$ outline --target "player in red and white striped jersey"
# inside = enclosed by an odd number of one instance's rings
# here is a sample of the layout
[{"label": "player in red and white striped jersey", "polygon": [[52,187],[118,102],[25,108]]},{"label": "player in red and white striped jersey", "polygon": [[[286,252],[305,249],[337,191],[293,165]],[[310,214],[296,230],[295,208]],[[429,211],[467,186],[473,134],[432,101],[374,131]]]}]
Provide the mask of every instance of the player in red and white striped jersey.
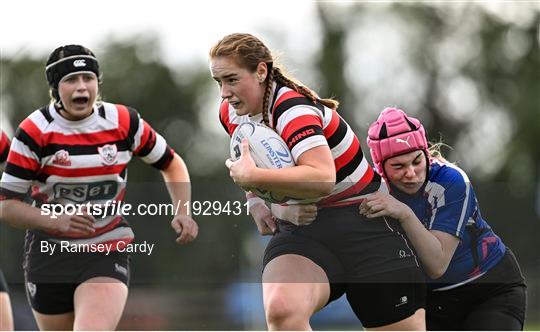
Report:
[{"label": "player in red and white striped jersey", "polygon": [[10,143],[9,139],[3,130],[0,130],[0,170],[3,170],[5,161],[7,160],[7,155],[8,157]]},{"label": "player in red and white striped jersey", "polygon": [[[8,286],[3,274],[2,270],[0,270],[0,330],[5,331],[9,331],[14,329],[13,323],[13,319],[11,303],[9,295]],[[4,170],[4,165],[8,155],[10,143],[9,139],[3,130],[0,129],[0,171]]]},{"label": "player in red and white striped jersey", "polygon": [[[30,187],[31,196],[37,203],[82,204],[89,202],[93,204],[104,204],[108,201],[123,201],[127,177],[127,166],[133,155],[141,157],[144,161],[161,170],[167,169],[175,154],[162,137],[153,130],[139,115],[133,108],[102,102],[94,106],[92,114],[82,120],[73,121],[65,119],[52,103],[34,112],[20,124],[12,143],[11,151],[1,185],[3,195],[10,198],[24,199]],[[40,232],[51,241],[59,241],[66,238],[72,243],[85,243],[89,244],[110,243],[121,249],[133,240],[133,232],[122,216],[109,215],[93,223],[94,231],[90,234],[67,234],[63,232]]]},{"label": "player in red and white striped jersey", "polygon": [[[317,206],[321,208],[358,204],[366,194],[378,190],[381,186],[381,177],[373,171],[363,154],[358,138],[343,118],[337,113],[336,109],[325,105],[318,100],[314,101],[285,85],[274,82],[272,86],[272,101],[268,104],[269,124],[286,141],[296,164],[303,153],[318,146],[329,146],[332,155],[336,179],[330,194],[318,199]],[[256,121],[257,117],[245,115],[240,116],[236,114],[236,109],[225,99],[222,103],[220,109],[220,120],[230,136],[241,122]],[[262,114],[258,114],[259,121],[263,120]]]},{"label": "player in red and white striped jersey", "polygon": [[349,126],[336,112],[338,102],[331,99],[321,99],[314,92],[283,74],[264,43],[250,34],[231,34],[220,40],[210,51],[210,69],[213,77],[218,83],[223,101],[220,108],[220,121],[230,136],[240,123],[249,121],[263,122],[278,133],[284,139],[292,153],[297,166],[280,169],[263,169],[257,167],[250,155],[247,142],[242,142],[242,156],[236,161],[227,160],[231,178],[242,188],[256,188],[275,192],[280,195],[302,199],[318,199],[316,218],[310,225],[298,226],[284,220],[273,221],[271,211],[262,203],[257,203],[250,209],[261,234],[274,234],[265,251],[263,279],[263,295],[268,327],[272,330],[308,330],[311,315],[345,293],[352,308],[366,328],[425,330],[423,277],[414,253],[396,223],[388,222],[375,223],[358,219],[357,209],[363,195],[381,189],[380,177],[375,173],[364,157],[358,139]]},{"label": "player in red and white striped jersey", "polygon": [[[35,111],[20,123],[13,140],[0,186],[3,221],[16,227],[29,229],[26,240],[25,274],[29,298],[40,329],[56,329],[113,330],[118,323],[127,297],[127,285],[129,278],[129,257],[122,249],[135,239],[132,230],[123,216],[114,214],[96,217],[89,215],[62,215],[55,219],[49,217],[43,207],[47,204],[97,205],[102,206],[123,200],[127,181],[127,166],[134,155],[161,171],[168,186],[173,202],[190,201],[190,189],[171,185],[175,183],[189,183],[188,171],[182,160],[135,110],[127,106],[95,101],[98,95],[99,69],[97,60],[91,51],[79,45],[69,45],[56,48],[47,61],[46,74],[53,100],[50,104]],[[197,225],[182,205],[171,224],[179,236],[176,242],[187,243],[197,237]],[[102,248],[107,244],[113,253],[98,252],[71,254],[62,254],[58,249],[54,255],[42,252],[44,245],[61,247],[65,243],[85,248]],[[28,195],[39,207],[34,207],[24,202]]]}]

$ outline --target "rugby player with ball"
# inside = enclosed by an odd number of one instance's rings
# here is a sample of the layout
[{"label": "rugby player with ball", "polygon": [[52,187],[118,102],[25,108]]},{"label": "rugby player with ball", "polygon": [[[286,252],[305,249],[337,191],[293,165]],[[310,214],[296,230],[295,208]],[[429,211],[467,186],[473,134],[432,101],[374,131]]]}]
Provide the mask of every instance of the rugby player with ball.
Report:
[{"label": "rugby player with ball", "polygon": [[[232,158],[226,161],[231,177],[238,186],[250,192],[251,212],[261,234],[273,234],[265,252],[263,262],[263,301],[269,330],[309,330],[311,316],[330,302],[346,294],[348,302],[366,329],[425,330],[425,287],[418,261],[398,223],[381,221],[377,223],[358,217],[358,207],[365,195],[386,188],[365,158],[357,137],[343,118],[337,113],[338,102],[331,99],[322,99],[316,93],[286,75],[274,60],[270,51],[260,39],[249,34],[235,33],[224,37],[212,47],[209,54],[211,75],[217,83],[223,100],[220,107],[219,118],[225,130],[232,138]],[[296,201],[316,202],[318,210],[316,219],[308,225],[300,226],[280,218],[275,222],[265,202],[291,203]],[[287,155],[276,140],[277,136],[281,138],[292,156],[292,162],[288,162]]]}]

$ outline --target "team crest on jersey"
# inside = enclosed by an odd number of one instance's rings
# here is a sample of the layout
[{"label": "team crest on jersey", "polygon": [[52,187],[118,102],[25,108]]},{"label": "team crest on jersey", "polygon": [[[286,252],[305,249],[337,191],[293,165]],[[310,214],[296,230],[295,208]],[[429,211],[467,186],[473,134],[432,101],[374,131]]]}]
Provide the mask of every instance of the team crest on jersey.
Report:
[{"label": "team crest on jersey", "polygon": [[53,164],[63,166],[71,166],[71,162],[70,157],[68,151],[64,150],[58,150],[54,155],[52,162]]},{"label": "team crest on jersey", "polygon": [[98,151],[104,162],[104,165],[112,165],[117,163],[117,157],[118,153],[117,146],[113,144],[108,144],[101,147],[98,147]]}]

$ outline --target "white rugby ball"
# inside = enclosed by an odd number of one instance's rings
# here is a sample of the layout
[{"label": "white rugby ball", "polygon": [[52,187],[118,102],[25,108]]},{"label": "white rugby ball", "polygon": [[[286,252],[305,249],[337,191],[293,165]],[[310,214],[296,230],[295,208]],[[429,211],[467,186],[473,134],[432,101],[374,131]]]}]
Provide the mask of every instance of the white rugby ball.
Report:
[{"label": "white rugby ball", "polygon": [[239,125],[233,133],[230,145],[231,160],[236,160],[240,158],[241,154],[241,142],[244,138],[248,138],[250,153],[257,166],[261,168],[272,169],[278,169],[296,166],[291,153],[283,139],[272,129],[260,123],[247,122]]},{"label": "white rugby ball", "polygon": [[[232,161],[240,158],[241,154],[241,143],[244,138],[248,139],[250,154],[258,168],[279,169],[295,166],[293,157],[285,142],[275,131],[263,124],[251,122],[247,122],[239,125],[232,134],[230,145],[230,153]],[[253,188],[251,192],[268,202],[275,203],[284,203],[289,201],[293,198],[276,194],[264,189]]]}]

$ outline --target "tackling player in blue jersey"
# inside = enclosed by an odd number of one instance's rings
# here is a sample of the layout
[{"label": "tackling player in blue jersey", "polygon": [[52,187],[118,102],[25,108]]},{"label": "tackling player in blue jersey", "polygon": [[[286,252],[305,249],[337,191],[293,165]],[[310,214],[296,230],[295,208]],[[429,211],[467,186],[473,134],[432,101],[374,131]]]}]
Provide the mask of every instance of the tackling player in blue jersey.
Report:
[{"label": "tackling player in blue jersey", "polygon": [[423,126],[417,119],[408,116],[400,109],[386,108],[370,127],[367,140],[376,171],[390,184],[390,194],[378,192],[369,195],[360,206],[360,213],[368,218],[389,217],[399,220],[408,237],[413,244],[427,274],[431,279],[428,285],[426,320],[428,330],[522,330],[526,306],[526,286],[515,256],[496,234],[482,216],[474,190],[466,174],[459,168],[441,157],[437,150],[429,148]]}]

